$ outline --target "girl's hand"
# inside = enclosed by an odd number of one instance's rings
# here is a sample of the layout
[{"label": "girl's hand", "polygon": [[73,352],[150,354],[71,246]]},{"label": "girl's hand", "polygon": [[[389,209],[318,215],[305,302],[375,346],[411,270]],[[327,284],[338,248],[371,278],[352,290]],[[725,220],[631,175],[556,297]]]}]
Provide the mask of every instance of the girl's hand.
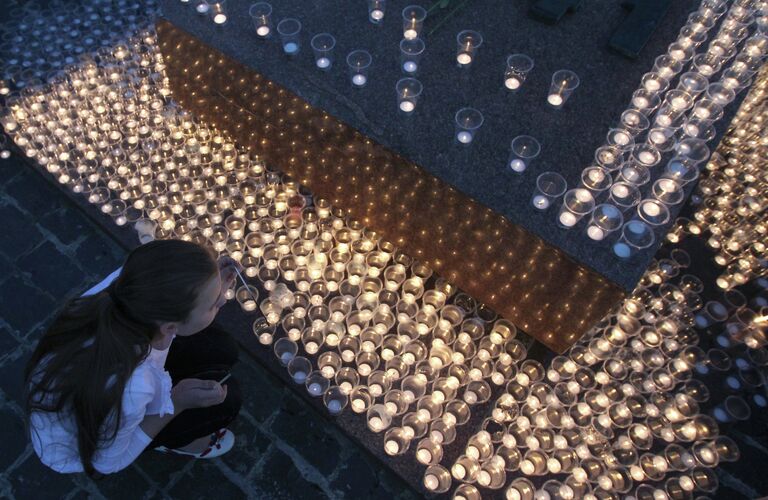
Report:
[{"label": "girl's hand", "polygon": [[237,261],[228,256],[224,255],[219,258],[217,263],[221,275],[222,287],[224,290],[232,288],[236,278],[236,274],[235,269],[241,272],[243,269],[241,264]]},{"label": "girl's hand", "polygon": [[173,387],[171,393],[176,413],[178,413],[186,409],[207,407],[220,404],[227,398],[227,385],[222,386],[216,380],[208,380],[189,378],[180,381]]}]

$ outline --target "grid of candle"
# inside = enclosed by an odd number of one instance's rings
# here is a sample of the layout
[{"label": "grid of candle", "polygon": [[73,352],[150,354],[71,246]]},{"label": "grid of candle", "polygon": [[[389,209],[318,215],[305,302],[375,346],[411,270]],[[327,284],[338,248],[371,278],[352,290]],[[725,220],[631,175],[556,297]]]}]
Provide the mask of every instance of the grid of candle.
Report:
[{"label": "grid of candle", "polygon": [[571,230],[581,221],[588,237],[595,242],[609,241],[617,257],[629,258],[637,252],[652,246],[670,219],[670,211],[675,210],[685,200],[685,191],[698,179],[700,169],[711,155],[707,143],[716,136],[715,125],[724,115],[723,109],[734,100],[737,94],[750,86],[768,51],[768,38],[764,32],[767,20],[765,2],[749,0],[738,0],[730,4],[724,0],[703,0],[696,11],[692,12],[666,53],[656,58],[652,71],[643,75],[640,87],[632,96],[629,108],[622,113],[618,124],[608,132],[605,144],[596,150],[594,163],[583,170],[579,186],[567,192],[565,180],[552,171],[544,174],[533,196],[533,207],[544,210],[565,193],[557,218],[558,226]]}]

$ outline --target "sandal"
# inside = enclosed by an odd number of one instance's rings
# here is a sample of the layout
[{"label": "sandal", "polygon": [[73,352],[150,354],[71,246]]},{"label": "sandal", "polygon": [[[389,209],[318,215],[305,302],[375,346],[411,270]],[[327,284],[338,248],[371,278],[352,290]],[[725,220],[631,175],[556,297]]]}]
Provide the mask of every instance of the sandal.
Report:
[{"label": "sandal", "polygon": [[208,445],[202,452],[196,453],[161,446],[154,448],[156,451],[166,453],[188,456],[199,459],[208,459],[218,457],[230,451],[234,444],[235,440],[234,434],[230,431],[226,429],[221,429],[211,434],[211,439]]}]

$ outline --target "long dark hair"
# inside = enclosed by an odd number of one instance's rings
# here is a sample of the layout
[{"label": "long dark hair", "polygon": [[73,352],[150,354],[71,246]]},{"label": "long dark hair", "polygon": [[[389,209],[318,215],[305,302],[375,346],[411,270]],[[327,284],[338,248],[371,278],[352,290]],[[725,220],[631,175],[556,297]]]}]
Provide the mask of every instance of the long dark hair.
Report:
[{"label": "long dark hair", "polygon": [[105,290],[95,295],[74,299],[66,305],[40,340],[25,369],[26,409],[28,417],[33,411],[58,412],[65,411],[73,415],[77,431],[78,450],[85,473],[94,475],[93,457],[99,447],[114,440],[120,425],[122,395],[126,384],[134,369],[148,354],[151,340],[158,334],[161,322],[184,322],[195,307],[200,290],[218,272],[214,255],[205,247],[179,240],[161,240],[140,246],[129,254],[118,278]]}]

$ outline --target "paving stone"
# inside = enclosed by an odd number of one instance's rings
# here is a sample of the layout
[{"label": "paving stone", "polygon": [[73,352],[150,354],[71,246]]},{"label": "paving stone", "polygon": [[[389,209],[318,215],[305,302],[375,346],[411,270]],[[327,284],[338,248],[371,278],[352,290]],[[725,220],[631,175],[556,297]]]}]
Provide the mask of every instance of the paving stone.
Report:
[{"label": "paving stone", "polygon": [[2,452],[0,452],[0,470],[4,470],[11,464],[16,461],[26,448],[28,441],[27,434],[24,423],[21,418],[13,411],[8,406],[4,406],[0,411],[0,427],[3,437]]},{"label": "paving stone", "polygon": [[198,461],[190,472],[177,482],[175,486],[168,492],[171,497],[188,500],[199,499],[222,499],[233,500],[241,498],[248,498],[245,494],[238,486],[234,484],[212,463],[203,461]]},{"label": "paving stone", "polygon": [[353,498],[359,496],[367,495],[369,492],[377,490],[379,485],[379,479],[376,473],[376,467],[372,465],[369,458],[365,457],[359,452],[355,452],[340,465],[340,469],[336,478],[330,485],[333,490],[343,492],[346,497]]},{"label": "paving stone", "polygon": [[301,401],[293,395],[285,398],[282,406],[271,426],[271,431],[292,447],[299,450],[305,460],[315,467],[322,473],[327,475],[336,469],[339,459],[341,448],[339,443],[334,436],[329,433],[331,424],[323,421],[315,414]]},{"label": "paving stone", "polygon": [[18,499],[59,499],[67,495],[67,493],[76,488],[72,475],[58,473],[50,469],[41,463],[35,454],[32,454],[18,467],[13,470],[11,477],[12,493]]},{"label": "paving stone", "polygon": [[14,351],[19,345],[19,341],[15,337],[9,330],[4,328],[0,328],[0,360],[1,360]]},{"label": "paving stone", "polygon": [[63,194],[37,173],[30,169],[24,170],[7,183],[5,187],[5,192],[16,200],[34,217],[38,219],[46,214],[63,206],[67,203],[66,199]]},{"label": "paving stone", "polygon": [[250,479],[257,498],[282,499],[314,499],[328,498],[319,487],[303,478],[300,472],[293,463],[289,456],[274,447],[266,458],[261,472]]},{"label": "paving stone", "polygon": [[69,257],[61,253],[52,242],[47,241],[26,255],[20,258],[17,262],[18,267],[29,276],[31,282],[57,299],[70,295],[76,290],[80,288],[84,279],[83,273]]},{"label": "paving stone", "polygon": [[51,212],[42,217],[39,221],[40,225],[54,234],[59,241],[66,245],[70,244],[83,235],[94,231],[85,218],[73,207],[66,207]]},{"label": "paving stone", "polygon": [[222,460],[234,471],[245,476],[268,449],[271,443],[270,438],[244,418],[237,418],[229,428],[235,435],[236,439],[234,447],[226,454],[222,456]]},{"label": "paving stone", "polygon": [[[133,499],[145,497],[151,494],[153,489],[151,485],[141,475],[135,467],[129,466],[118,473],[107,475],[100,479],[94,481],[95,486],[107,499]],[[126,485],[130,485],[130,489],[126,489]]]},{"label": "paving stone", "polygon": [[6,278],[10,276],[13,271],[13,267],[10,261],[4,257],[0,255],[0,284],[2,284]]},{"label": "paving stone", "polygon": [[243,396],[243,409],[249,413],[258,421],[262,422],[268,419],[280,406],[285,395],[286,390],[280,381],[268,374],[265,370],[258,366],[253,358],[242,351],[241,356],[242,361],[234,367],[233,372],[240,384]]},{"label": "paving stone", "polygon": [[134,463],[137,466],[154,482],[161,488],[165,487],[172,478],[182,473],[183,468],[189,463],[190,459],[182,456],[172,455],[157,452],[151,449],[147,449],[140,455]]},{"label": "paving stone", "polygon": [[0,220],[3,226],[2,237],[0,240],[0,252],[4,253],[10,260],[15,260],[18,256],[32,248],[38,244],[43,240],[43,235],[34,225],[34,221],[29,217],[11,205],[5,204],[0,206]]},{"label": "paving stone", "polygon": [[31,355],[31,350],[22,348],[21,350],[14,351],[0,367],[0,379],[2,382],[2,390],[5,394],[7,399],[17,402],[23,408],[23,390],[24,372],[27,362]]},{"label": "paving stone", "polygon": [[22,168],[28,168],[17,155],[13,155],[12,157],[4,160],[0,160],[0,185],[4,185],[19,173]]},{"label": "paving stone", "polygon": [[88,269],[93,274],[100,277],[104,277],[113,271],[122,264],[125,252],[99,233],[94,232],[88,235],[78,246],[76,252],[76,259],[84,269]]},{"label": "paving stone", "polygon": [[35,325],[46,319],[54,312],[55,304],[52,299],[40,291],[24,283],[19,273],[15,273],[0,286],[0,315],[11,328],[24,335]]}]

